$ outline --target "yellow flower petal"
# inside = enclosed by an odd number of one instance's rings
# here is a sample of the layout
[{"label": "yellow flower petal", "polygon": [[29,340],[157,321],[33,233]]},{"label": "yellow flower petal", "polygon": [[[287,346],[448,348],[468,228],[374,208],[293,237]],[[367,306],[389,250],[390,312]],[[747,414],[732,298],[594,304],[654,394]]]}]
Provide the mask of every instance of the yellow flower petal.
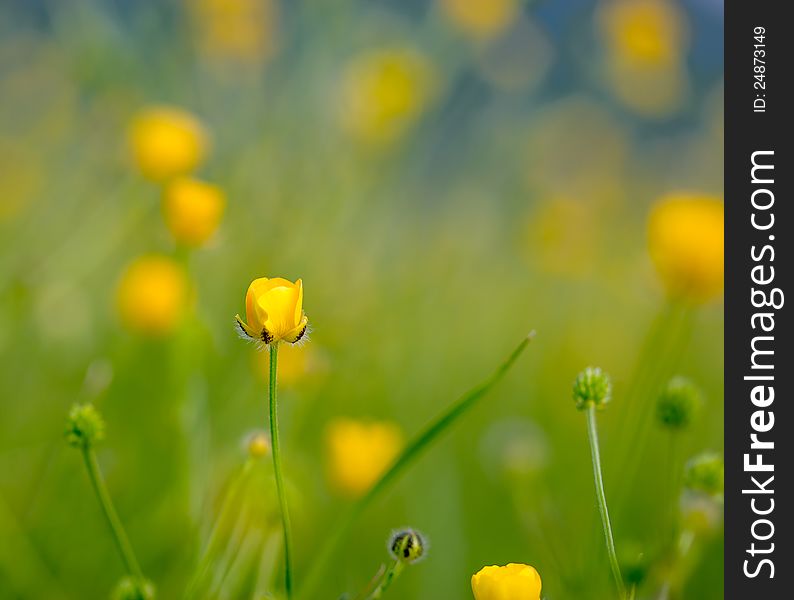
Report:
[{"label": "yellow flower petal", "polygon": [[476,600],[539,600],[542,586],[541,579],[538,573],[533,567],[523,564],[511,563],[505,566],[486,566],[472,576],[471,585]]},{"label": "yellow flower petal", "polygon": [[303,298],[303,287],[300,279],[295,283],[283,278],[258,278],[251,283],[246,294],[246,313],[247,323],[239,323],[245,334],[269,343],[283,340],[290,343],[296,342],[304,335],[308,322],[302,308]]}]

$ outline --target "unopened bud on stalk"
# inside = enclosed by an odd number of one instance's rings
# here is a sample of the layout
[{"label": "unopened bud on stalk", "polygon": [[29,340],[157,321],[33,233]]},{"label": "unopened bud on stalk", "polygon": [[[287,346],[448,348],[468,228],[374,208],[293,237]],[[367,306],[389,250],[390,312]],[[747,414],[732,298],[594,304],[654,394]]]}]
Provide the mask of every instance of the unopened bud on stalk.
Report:
[{"label": "unopened bud on stalk", "polygon": [[684,480],[684,486],[691,490],[704,493],[716,497],[721,497],[724,491],[724,463],[722,457],[715,453],[711,452],[705,452],[689,460],[685,467]]},{"label": "unopened bud on stalk", "polygon": [[701,403],[700,393],[696,386],[688,379],[681,377],[674,377],[667,385],[661,393],[657,401],[657,409],[656,414],[658,422],[664,427],[671,430],[678,430],[687,427],[691,422]]},{"label": "unopened bud on stalk", "polygon": [[597,367],[588,367],[578,374],[573,386],[573,396],[577,410],[585,410],[591,405],[602,409],[611,398],[611,384],[609,376]]},{"label": "unopened bud on stalk", "polygon": [[419,532],[413,529],[406,529],[395,532],[390,539],[389,544],[389,550],[393,557],[400,562],[408,564],[413,563],[423,558],[427,550],[427,543],[423,535]]},{"label": "unopened bud on stalk", "polygon": [[96,409],[93,404],[76,404],[70,410],[66,426],[65,435],[68,443],[75,448],[84,449],[89,449],[97,442],[104,438],[105,426],[104,421],[99,413]]}]

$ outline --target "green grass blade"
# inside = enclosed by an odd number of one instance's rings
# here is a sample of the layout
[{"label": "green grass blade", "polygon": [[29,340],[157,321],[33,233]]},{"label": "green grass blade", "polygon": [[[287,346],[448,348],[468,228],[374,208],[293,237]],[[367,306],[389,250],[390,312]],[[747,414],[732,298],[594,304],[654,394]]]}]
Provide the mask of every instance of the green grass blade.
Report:
[{"label": "green grass blade", "polygon": [[297,596],[302,599],[316,598],[316,590],[326,572],[333,557],[338,555],[339,549],[358,518],[418,457],[423,451],[435,441],[461,417],[469,410],[504,376],[524,350],[534,336],[533,330],[515,349],[488,379],[473,388],[461,397],[411,441],[392,465],[370,489],[366,494],[356,501],[333,533],[327,538]]}]

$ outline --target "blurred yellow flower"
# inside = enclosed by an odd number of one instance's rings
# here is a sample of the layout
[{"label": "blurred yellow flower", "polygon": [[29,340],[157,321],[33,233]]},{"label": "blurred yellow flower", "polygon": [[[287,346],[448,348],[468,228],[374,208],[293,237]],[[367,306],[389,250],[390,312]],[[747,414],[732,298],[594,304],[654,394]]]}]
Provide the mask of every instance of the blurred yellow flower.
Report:
[{"label": "blurred yellow flower", "polygon": [[191,14],[195,30],[197,47],[205,57],[215,60],[228,60],[256,65],[265,62],[273,55],[276,46],[275,37],[277,27],[278,7],[276,0],[185,0],[186,7]]},{"label": "blurred yellow flower", "polygon": [[211,237],[217,228],[223,213],[225,205],[225,196],[222,190],[214,185],[190,178],[177,178],[168,184],[165,190],[163,200],[163,211],[166,224],[177,242],[189,246],[199,246]]},{"label": "blurred yellow flower", "polygon": [[208,135],[200,121],[194,115],[175,107],[158,106],[145,109],[135,116],[130,126],[129,141],[133,157],[138,167],[144,176],[155,181],[162,181],[192,172],[204,159],[209,147]]},{"label": "blurred yellow flower", "polygon": [[148,335],[159,336],[171,332],[185,311],[189,295],[189,285],[185,272],[178,263],[165,256],[151,255],[138,258],[129,265],[123,275],[117,290],[117,307],[123,323],[131,330]]},{"label": "blurred yellow flower", "polygon": [[699,194],[678,193],[665,196],[656,203],[651,211],[648,224],[648,239],[650,256],[666,288],[672,296],[697,301],[705,301],[720,294],[723,286],[724,272],[724,209],[722,201],[716,197]]},{"label": "blurred yellow flower", "polygon": [[684,17],[679,8],[667,0],[616,0],[604,4],[601,14],[600,25],[608,48],[614,56],[627,63],[648,67],[668,66],[679,61],[686,49],[686,30]]},{"label": "blurred yellow flower", "polygon": [[326,430],[328,476],[333,485],[341,492],[350,496],[357,496],[367,491],[392,463],[403,447],[403,437],[401,431],[395,424],[388,422],[363,422],[345,418],[338,418],[329,423]]},{"label": "blurred yellow flower", "polygon": [[250,457],[256,459],[264,457],[270,453],[270,441],[267,435],[263,432],[256,432],[248,437],[247,444],[247,450]]},{"label": "blurred yellow flower", "polygon": [[431,67],[425,58],[413,50],[403,49],[373,51],[356,58],[348,67],[344,77],[342,92],[342,123],[352,135],[362,141],[375,144],[386,144],[397,139],[418,119],[431,99]]},{"label": "blurred yellow flower", "polygon": [[302,308],[303,300],[302,280],[299,279],[294,283],[282,278],[263,278],[255,279],[250,285],[246,295],[246,323],[237,315],[236,320],[242,332],[249,337],[269,344],[283,340],[290,343],[294,343],[300,340],[306,332],[308,320]]},{"label": "blurred yellow flower", "polygon": [[665,116],[675,111],[681,104],[688,88],[684,60],[688,47],[687,25],[684,13],[673,3],[666,0],[614,0],[603,4],[598,21],[607,50],[606,71],[612,91],[620,101],[643,116],[656,117]]},{"label": "blurred yellow flower", "polygon": [[520,5],[518,0],[440,0],[440,8],[446,18],[463,33],[477,40],[488,40],[503,32],[510,24],[514,22],[519,14]]},{"label": "blurred yellow flower", "polygon": [[541,577],[533,566],[522,564],[511,563],[505,566],[486,566],[472,576],[471,583],[473,593],[476,600],[539,600],[541,591]]}]

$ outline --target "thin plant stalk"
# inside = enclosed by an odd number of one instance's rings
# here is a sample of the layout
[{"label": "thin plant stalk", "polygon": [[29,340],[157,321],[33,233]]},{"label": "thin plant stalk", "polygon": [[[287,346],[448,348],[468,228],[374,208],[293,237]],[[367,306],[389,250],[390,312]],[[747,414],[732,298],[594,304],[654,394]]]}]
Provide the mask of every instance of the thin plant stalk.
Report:
[{"label": "thin plant stalk", "polygon": [[399,560],[395,560],[384,572],[376,586],[365,598],[365,600],[375,600],[381,597],[389,587],[394,580],[400,575],[405,566],[405,564]]},{"label": "thin plant stalk", "polygon": [[274,471],[283,530],[284,557],[285,565],[285,591],[288,600],[292,597],[291,526],[282,471],[280,442],[277,412],[277,378],[278,342],[269,345],[270,360],[269,379],[269,397],[271,442]]},{"label": "thin plant stalk", "polygon": [[145,580],[142,571],[120,519],[116,511],[100,470],[94,451],[91,447],[83,447],[82,452],[87,471],[91,482],[109,526],[128,574],[136,579],[141,586]]},{"label": "thin plant stalk", "polygon": [[349,510],[326,540],[300,590],[299,597],[304,599],[316,597],[316,590],[334,557],[338,556],[340,548],[358,518],[422,453],[500,381],[524,350],[534,336],[534,331],[527,335],[502,364],[483,382],[473,388],[461,397],[411,441],[392,465],[368,491],[352,505]]},{"label": "thin plant stalk", "polygon": [[590,445],[596,495],[598,505],[605,537],[610,566],[621,598],[626,598],[626,592],[617,557],[604,487],[600,456],[596,420],[596,405],[592,402],[586,411],[588,431],[588,437]]}]

